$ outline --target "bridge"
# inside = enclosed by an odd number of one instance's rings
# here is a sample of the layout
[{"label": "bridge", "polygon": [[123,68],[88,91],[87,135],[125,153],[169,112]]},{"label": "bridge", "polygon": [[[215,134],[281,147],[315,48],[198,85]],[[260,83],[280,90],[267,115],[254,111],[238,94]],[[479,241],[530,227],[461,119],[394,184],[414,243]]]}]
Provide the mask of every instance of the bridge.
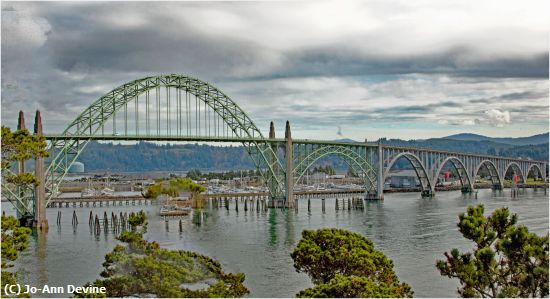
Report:
[{"label": "bridge", "polygon": [[[421,195],[429,197],[435,195],[435,186],[444,167],[449,164],[457,171],[464,192],[473,192],[475,178],[482,168],[489,174],[494,189],[503,189],[505,176],[510,169],[524,184],[531,173],[536,177],[546,179],[546,161],[536,161],[524,159],[435,150],[424,148],[411,148],[391,146],[376,142],[341,142],[292,138],[290,124],[286,122],[284,138],[276,138],[273,121],[271,122],[268,136],[264,136],[252,120],[231,98],[209,83],[187,76],[171,74],[143,78],[126,83],[110,91],[98,99],[73,120],[61,134],[43,134],[40,111],[36,113],[34,134],[46,136],[50,156],[47,168],[43,159],[36,159],[36,175],[42,183],[33,189],[20,190],[2,180],[2,197],[10,200],[21,216],[32,217],[37,227],[47,226],[45,208],[59,192],[59,186],[71,166],[92,140],[129,141],[183,141],[239,143],[246,149],[268,189],[268,203],[269,207],[282,206],[292,208],[296,204],[293,188],[316,161],[328,155],[336,155],[342,158],[362,181],[365,199],[383,199],[384,182],[396,161],[403,158],[410,162],[421,184]],[[25,128],[24,115],[20,112],[18,128]],[[17,171],[24,172],[24,165],[20,164]]]}]

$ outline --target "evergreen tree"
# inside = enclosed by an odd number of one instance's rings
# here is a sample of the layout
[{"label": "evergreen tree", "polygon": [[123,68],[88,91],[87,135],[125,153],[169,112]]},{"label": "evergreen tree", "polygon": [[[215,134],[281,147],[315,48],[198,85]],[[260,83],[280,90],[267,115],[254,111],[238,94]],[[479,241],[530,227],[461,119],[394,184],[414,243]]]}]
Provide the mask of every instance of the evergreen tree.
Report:
[{"label": "evergreen tree", "polygon": [[461,285],[458,291],[462,297],[548,297],[549,293],[548,267],[549,263],[549,236],[539,236],[529,232],[525,226],[516,224],[518,219],[517,214],[510,214],[507,208],[496,209],[488,218],[484,216],[484,205],[468,206],[467,213],[459,215],[459,230],[465,238],[474,242],[475,246],[472,252],[461,253],[458,249],[452,249],[450,254],[445,252],[446,260],[438,260],[436,266],[442,275],[459,279]]},{"label": "evergreen tree", "polygon": [[304,272],[308,274],[316,286],[302,291],[296,295],[302,297],[362,297],[366,296],[411,297],[413,293],[409,285],[405,283],[401,283],[393,270],[393,262],[386,257],[382,252],[375,250],[372,241],[356,233],[344,230],[327,228],[313,231],[306,230],[302,231],[302,238],[297,245],[291,255],[294,261],[294,266],[297,272]]}]

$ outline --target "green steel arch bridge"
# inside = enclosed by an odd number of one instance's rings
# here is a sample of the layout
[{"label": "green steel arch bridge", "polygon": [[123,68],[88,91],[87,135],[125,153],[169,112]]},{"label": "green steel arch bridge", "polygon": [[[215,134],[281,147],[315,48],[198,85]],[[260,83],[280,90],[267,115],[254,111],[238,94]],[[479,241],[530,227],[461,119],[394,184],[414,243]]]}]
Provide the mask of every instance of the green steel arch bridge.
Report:
[{"label": "green steel arch bridge", "polygon": [[[46,169],[43,159],[36,160],[36,174],[42,183],[34,189],[18,190],[2,180],[2,197],[11,200],[20,215],[33,218],[37,226],[45,225],[45,206],[59,193],[58,188],[71,165],[85,149],[87,144],[93,140],[226,142],[242,144],[250,156],[269,190],[270,206],[294,207],[293,187],[316,161],[328,155],[336,155],[342,158],[362,180],[366,199],[383,199],[384,182],[395,162],[402,157],[411,163],[420,182],[422,196],[433,196],[438,177],[444,166],[450,163],[459,175],[464,193],[474,191],[474,179],[482,167],[489,171],[494,189],[502,189],[504,178],[510,168],[525,183],[529,174],[534,172],[536,176],[546,179],[546,161],[541,161],[435,150],[424,148],[410,148],[391,146],[370,142],[341,142],[292,138],[290,126],[287,120],[284,138],[276,138],[273,121],[270,126],[269,136],[265,136],[243,109],[222,91],[208,83],[188,76],[170,74],[137,79],[115,88],[98,99],[73,120],[61,134],[43,134],[40,112],[36,115],[34,133],[46,136],[51,160]],[[24,127],[24,119],[21,112],[18,128]],[[18,171],[23,171],[24,166],[20,165]]]}]

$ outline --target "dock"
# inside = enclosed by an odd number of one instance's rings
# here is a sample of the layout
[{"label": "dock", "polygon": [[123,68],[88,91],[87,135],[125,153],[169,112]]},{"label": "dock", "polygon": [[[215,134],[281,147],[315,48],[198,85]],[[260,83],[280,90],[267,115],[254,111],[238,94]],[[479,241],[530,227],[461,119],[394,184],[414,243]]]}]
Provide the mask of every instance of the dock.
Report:
[{"label": "dock", "polygon": [[110,196],[88,197],[61,197],[53,198],[47,206],[47,208],[64,207],[81,207],[98,206],[102,207],[103,205],[108,206],[113,205],[111,206],[134,205],[146,205],[151,204],[153,200],[145,198],[140,195],[133,195],[131,196]]}]

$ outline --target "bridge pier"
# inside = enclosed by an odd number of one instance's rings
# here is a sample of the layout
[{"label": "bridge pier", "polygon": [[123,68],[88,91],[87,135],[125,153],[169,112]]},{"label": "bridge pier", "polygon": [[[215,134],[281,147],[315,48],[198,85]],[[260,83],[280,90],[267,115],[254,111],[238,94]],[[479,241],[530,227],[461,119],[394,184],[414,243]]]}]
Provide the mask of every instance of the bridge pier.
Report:
[{"label": "bridge pier", "polygon": [[286,176],[286,208],[294,208],[295,202],[293,190],[294,186],[293,167],[293,146],[292,142],[290,126],[289,121],[287,121],[285,131],[285,138],[286,144],[285,148]]},{"label": "bridge pier", "polygon": [[[33,226],[41,230],[48,230],[48,221],[46,215],[46,211],[45,176],[44,157],[40,157],[35,159],[35,175],[40,184],[35,186],[35,211]],[[41,116],[39,109],[38,111],[37,109],[35,117],[34,134],[37,136],[43,136],[43,132]]]},{"label": "bridge pier", "polygon": [[384,184],[384,155],[381,141],[379,139],[378,144],[378,158],[377,185],[377,189],[376,198],[369,198],[372,199],[376,199],[383,200],[384,198],[383,192]]},{"label": "bridge pier", "polygon": [[421,195],[424,198],[426,198],[430,197],[430,198],[435,196],[435,192],[431,189],[425,189],[427,190],[422,190]]}]

